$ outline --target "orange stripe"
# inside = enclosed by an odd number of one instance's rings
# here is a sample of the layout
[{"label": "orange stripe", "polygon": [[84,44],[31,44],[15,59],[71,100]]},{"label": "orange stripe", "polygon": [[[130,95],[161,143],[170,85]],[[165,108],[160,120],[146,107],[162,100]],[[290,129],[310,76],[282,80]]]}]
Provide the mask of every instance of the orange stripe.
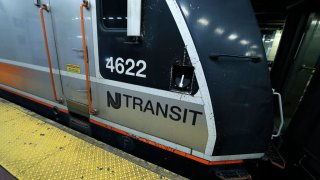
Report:
[{"label": "orange stripe", "polygon": [[[5,88],[1,87],[0,88],[1,89],[3,90],[11,93],[24,98],[27,99],[28,99],[35,102],[51,108],[55,107],[54,105],[47,103],[31,97],[21,94]],[[69,111],[61,108],[57,108],[60,109],[58,110],[65,113],[69,113]]]},{"label": "orange stripe", "polygon": [[92,119],[89,120],[89,121],[94,124],[98,125],[105,128],[119,133],[133,138],[143,142],[151,145],[165,150],[179,155],[193,160],[207,165],[219,165],[234,164],[243,163],[243,160],[238,160],[220,161],[209,161],[192,155],[175,149],[168,147],[165,146],[149,140],[143,138],[137,137],[126,132],[122,130],[109,126],[99,122]]}]

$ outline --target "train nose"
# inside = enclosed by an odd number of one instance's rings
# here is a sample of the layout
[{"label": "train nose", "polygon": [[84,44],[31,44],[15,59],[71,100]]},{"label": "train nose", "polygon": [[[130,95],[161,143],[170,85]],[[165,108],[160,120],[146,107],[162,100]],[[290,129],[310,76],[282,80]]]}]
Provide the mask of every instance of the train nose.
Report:
[{"label": "train nose", "polygon": [[[212,106],[217,134],[217,139],[214,152],[215,155],[237,154],[247,152],[260,152],[264,151],[270,139],[273,127],[273,103],[272,92],[268,69],[259,29],[254,16],[252,14],[253,10],[248,0],[241,0],[234,2],[231,7],[227,3],[216,1],[195,1],[187,5],[185,1],[179,0],[178,3],[187,25],[191,36],[192,42],[196,48],[196,51],[189,51],[190,56],[198,55],[204,78],[198,73],[197,78],[200,89],[204,87],[202,81],[205,80]],[[200,68],[196,67],[195,71]],[[206,99],[206,95],[202,98]]]}]

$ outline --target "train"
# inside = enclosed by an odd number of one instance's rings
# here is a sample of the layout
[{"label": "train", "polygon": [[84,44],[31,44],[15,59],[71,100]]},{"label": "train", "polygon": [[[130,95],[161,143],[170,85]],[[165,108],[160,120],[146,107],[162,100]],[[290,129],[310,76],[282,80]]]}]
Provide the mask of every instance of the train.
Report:
[{"label": "train", "polygon": [[161,0],[157,1],[151,0],[36,0],[32,1],[18,0],[7,1],[0,0],[0,96],[10,95],[16,98],[36,104],[36,109],[48,108],[58,117],[63,116],[70,120],[75,116],[81,117],[81,123],[77,126],[94,124],[122,136],[128,137],[206,165],[212,165],[240,163],[247,159],[258,159],[264,156],[272,137],[274,130],[273,103],[274,99],[269,74],[268,66],[259,28],[250,0]]}]

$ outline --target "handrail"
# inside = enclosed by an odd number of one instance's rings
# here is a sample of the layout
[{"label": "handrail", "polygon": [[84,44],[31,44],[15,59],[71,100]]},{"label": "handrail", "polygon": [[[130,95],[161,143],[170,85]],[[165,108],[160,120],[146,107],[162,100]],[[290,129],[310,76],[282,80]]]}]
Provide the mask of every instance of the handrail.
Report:
[{"label": "handrail", "polygon": [[40,9],[40,14],[42,26],[43,33],[45,44],[46,53],[49,69],[50,74],[51,82],[52,87],[55,101],[60,102],[60,101],[57,96],[55,85],[55,82],[53,74],[51,60],[49,48],[47,36],[46,31],[45,23],[44,19],[43,10],[49,12],[49,9],[47,5],[43,4]]},{"label": "handrail", "polygon": [[273,90],[273,95],[276,95],[278,98],[278,102],[280,114],[280,120],[281,120],[278,131],[277,132],[277,133],[272,135],[272,138],[277,137],[279,137],[281,133],[282,127],[283,129],[284,122],[284,118],[282,105],[282,101],[281,94],[277,92],[275,92],[274,88]]},{"label": "handrail", "polygon": [[85,6],[85,8],[89,9],[89,4],[88,0],[83,0],[83,3],[81,3],[80,8],[80,17],[81,25],[82,37],[82,41],[84,57],[85,73],[86,81],[86,85],[88,102],[89,112],[92,114],[96,114],[96,113],[92,106],[91,94],[91,90],[89,76],[89,70],[88,59],[87,46],[85,34],[84,14],[83,10]]},{"label": "handrail", "polygon": [[255,56],[243,56],[239,55],[225,54],[211,54],[209,57],[211,60],[218,61],[220,57],[238,58],[239,59],[250,59],[253,63],[257,63],[261,61],[261,57]]}]

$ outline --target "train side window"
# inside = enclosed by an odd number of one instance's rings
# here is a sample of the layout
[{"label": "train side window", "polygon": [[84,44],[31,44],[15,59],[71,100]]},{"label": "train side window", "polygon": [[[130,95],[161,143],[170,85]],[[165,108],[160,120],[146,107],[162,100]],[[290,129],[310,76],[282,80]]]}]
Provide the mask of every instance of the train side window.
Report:
[{"label": "train side window", "polygon": [[127,0],[102,0],[102,21],[105,27],[110,28],[127,28]]}]

